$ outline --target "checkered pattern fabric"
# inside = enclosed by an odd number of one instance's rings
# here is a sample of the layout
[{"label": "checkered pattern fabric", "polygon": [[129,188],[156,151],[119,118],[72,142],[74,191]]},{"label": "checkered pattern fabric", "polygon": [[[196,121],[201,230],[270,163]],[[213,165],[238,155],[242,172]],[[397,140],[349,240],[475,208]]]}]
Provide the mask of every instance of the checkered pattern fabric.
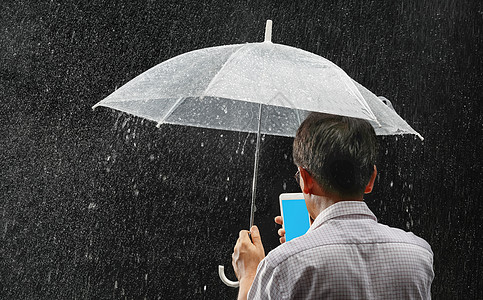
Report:
[{"label": "checkered pattern fabric", "polygon": [[377,219],[363,201],[341,201],[325,209],[316,219],[306,234],[281,245],[269,253],[259,266],[247,299],[430,299],[430,288],[434,276],[433,267],[433,253],[428,243],[412,233],[377,223]]}]

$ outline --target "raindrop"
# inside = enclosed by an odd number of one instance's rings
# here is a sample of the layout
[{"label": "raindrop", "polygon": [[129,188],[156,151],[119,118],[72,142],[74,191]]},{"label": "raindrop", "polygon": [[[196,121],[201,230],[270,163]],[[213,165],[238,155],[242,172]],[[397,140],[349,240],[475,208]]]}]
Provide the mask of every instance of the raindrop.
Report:
[{"label": "raindrop", "polygon": [[230,177],[228,175],[227,180],[228,181],[230,181]]},{"label": "raindrop", "polygon": [[204,147],[204,143],[202,141],[201,143],[201,147]]},{"label": "raindrop", "polygon": [[286,190],[286,182],[284,182],[283,185],[283,190]]},{"label": "raindrop", "polygon": [[154,154],[151,154],[149,158],[150,161],[153,161],[155,158]]},{"label": "raindrop", "polygon": [[390,183],[390,187],[393,187],[394,184],[392,180]]},{"label": "raindrop", "polygon": [[206,292],[207,286],[205,284],[204,288],[205,293]]},{"label": "raindrop", "polygon": [[228,196],[225,196],[225,202],[228,201]]},{"label": "raindrop", "polygon": [[140,190],[136,189],[134,191],[134,195],[136,198],[139,194],[139,191]]}]

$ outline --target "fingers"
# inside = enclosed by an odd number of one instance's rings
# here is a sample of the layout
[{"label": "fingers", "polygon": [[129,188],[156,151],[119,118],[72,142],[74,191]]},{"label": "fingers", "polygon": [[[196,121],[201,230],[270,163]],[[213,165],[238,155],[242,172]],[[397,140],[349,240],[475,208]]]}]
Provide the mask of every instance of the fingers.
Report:
[{"label": "fingers", "polygon": [[241,230],[239,233],[239,237],[234,247],[234,255],[238,255],[239,251],[239,250],[242,246],[242,244],[247,243],[251,243],[249,236],[249,231],[245,230]]},{"label": "fingers", "polygon": [[[237,251],[235,250],[232,255],[232,266],[234,271],[237,278],[239,278],[238,271],[238,267],[236,262],[238,258],[238,254]],[[234,254],[237,253],[237,255]],[[236,247],[234,248],[236,249]]]},{"label": "fingers", "polygon": [[286,240],[285,235],[285,230],[282,228],[281,227],[278,231],[278,236],[279,234],[280,238],[279,240],[282,245]]},{"label": "fingers", "polygon": [[241,230],[239,233],[239,238],[242,239],[249,238],[249,231],[247,230]]},{"label": "fingers", "polygon": [[[286,235],[285,229],[281,228],[278,231],[278,235],[280,236],[279,240],[281,244],[285,243],[286,242],[285,233]],[[276,223],[283,226],[283,218],[282,216],[278,216],[274,218],[275,223]]]},{"label": "fingers", "polygon": [[[278,230],[278,234],[280,237],[280,239],[279,240],[281,244],[285,243],[286,240],[285,235],[286,234],[285,229],[281,228],[279,229]],[[279,216],[275,217],[275,223],[280,224],[278,225],[283,225],[283,220],[282,216]]]},{"label": "fingers", "polygon": [[256,225],[252,226],[252,227],[250,231],[253,244],[257,247],[260,247],[258,246],[262,245],[260,233],[257,226]]},{"label": "fingers", "polygon": [[[246,230],[241,230],[239,233],[239,237],[234,248],[234,252],[235,254],[241,251],[243,251],[242,249],[246,247],[253,247],[257,249],[257,251],[260,251],[264,253],[264,248],[261,240],[261,236],[258,228],[255,224],[251,229],[250,232]],[[251,240],[250,238],[251,235]]]}]

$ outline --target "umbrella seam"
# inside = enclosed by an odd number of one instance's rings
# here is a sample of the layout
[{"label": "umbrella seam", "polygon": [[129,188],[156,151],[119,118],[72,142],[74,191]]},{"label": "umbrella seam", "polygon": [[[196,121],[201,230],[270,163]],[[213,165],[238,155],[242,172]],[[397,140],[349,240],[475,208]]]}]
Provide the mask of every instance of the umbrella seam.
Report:
[{"label": "umbrella seam", "polygon": [[[380,122],[379,121],[372,111],[372,110],[369,106],[366,100],[364,98],[362,94],[353,82],[354,80],[349,76],[339,67],[347,76],[350,80],[348,81],[344,80],[343,83],[349,88],[349,92],[353,94],[358,102],[366,109],[369,114],[378,125],[381,126]],[[364,99],[364,101],[361,101],[361,99]]]},{"label": "umbrella seam", "polygon": [[174,105],[167,111],[161,119],[162,120],[158,121],[157,127],[161,127],[159,126],[164,123],[167,117],[176,109],[177,109],[183,100],[187,98],[184,97],[179,97],[176,101]]},{"label": "umbrella seam", "polygon": [[215,81],[215,80],[228,63],[232,60],[233,60],[235,55],[249,44],[244,44],[237,50],[231,54],[220,69],[216,74],[211,80],[205,89],[203,93],[201,98],[204,98],[206,95],[206,93],[211,87]]}]

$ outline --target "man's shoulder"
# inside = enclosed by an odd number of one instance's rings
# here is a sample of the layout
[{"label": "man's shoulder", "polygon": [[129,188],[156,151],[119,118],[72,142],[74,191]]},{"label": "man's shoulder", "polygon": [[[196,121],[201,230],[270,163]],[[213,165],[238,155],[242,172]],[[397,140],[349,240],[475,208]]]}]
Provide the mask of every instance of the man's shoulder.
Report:
[{"label": "man's shoulder", "polygon": [[288,259],[301,254],[307,251],[311,251],[313,248],[322,246],[329,243],[327,240],[315,237],[314,232],[310,232],[285,243],[280,245],[271,251],[269,253],[266,258],[268,264],[273,266],[277,266],[283,263]]},{"label": "man's shoulder", "polygon": [[379,223],[378,222],[378,226],[381,233],[385,235],[389,243],[390,242],[401,243],[408,244],[422,248],[432,253],[431,247],[427,241],[413,233],[414,232],[409,232],[399,228],[393,227]]},{"label": "man's shoulder", "polygon": [[[430,245],[424,240],[411,232],[407,232],[401,229],[375,222],[371,224],[362,224],[357,228],[351,227],[344,230],[336,230],[342,224],[335,222],[316,229],[291,241],[285,243],[272,250],[267,256],[267,263],[275,267],[296,256],[308,254],[316,249],[320,250],[336,246],[343,247],[348,247],[365,244],[404,244],[410,248],[417,248],[427,250],[432,256],[432,251]],[[324,251],[324,255],[331,255],[332,251]]]}]

